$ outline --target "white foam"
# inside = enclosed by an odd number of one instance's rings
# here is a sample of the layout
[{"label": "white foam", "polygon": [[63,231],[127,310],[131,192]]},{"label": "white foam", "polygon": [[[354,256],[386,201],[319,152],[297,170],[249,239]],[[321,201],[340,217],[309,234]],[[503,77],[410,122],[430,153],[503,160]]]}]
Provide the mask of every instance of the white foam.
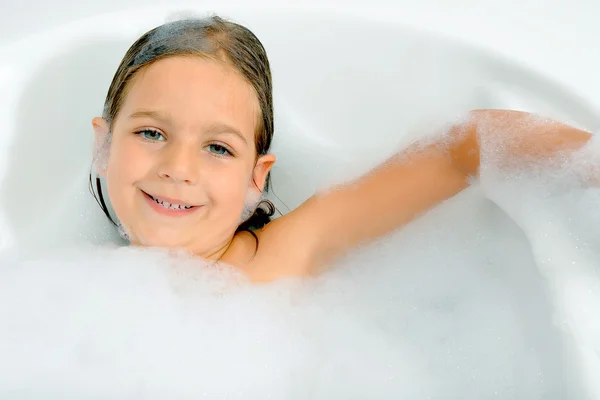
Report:
[{"label": "white foam", "polygon": [[582,366],[581,371],[590,398],[600,398],[600,387],[597,377],[600,372],[600,318],[597,311],[600,307],[600,222],[600,142],[597,135],[582,149],[569,157],[562,157],[552,163],[545,161],[537,165],[524,165],[521,169],[512,167],[509,173],[489,164],[483,171],[482,180],[487,195],[499,205],[516,221],[526,234],[536,260],[536,265],[545,281],[552,301],[555,323],[563,331],[570,342],[567,346],[571,363]]},{"label": "white foam", "polygon": [[[215,269],[203,263],[150,250],[83,247],[55,252],[50,258],[4,260],[0,276],[0,393],[35,397],[96,397],[163,398],[169,397],[329,399],[334,398],[515,398],[586,398],[578,382],[580,370],[563,351],[579,349],[578,363],[586,355],[588,364],[594,361],[593,352],[600,348],[597,338],[598,270],[592,259],[583,257],[572,237],[595,237],[588,217],[598,214],[598,193],[592,189],[551,196],[530,190],[515,180],[511,184],[498,181],[495,186],[506,188],[505,196],[495,201],[517,219],[525,234],[492,203],[484,199],[475,186],[391,237],[353,254],[322,276],[305,281],[286,280],[267,285],[250,285],[233,271]],[[562,260],[577,258],[577,266],[547,262],[548,256],[559,254]],[[572,209],[573,202],[595,209]]]}]

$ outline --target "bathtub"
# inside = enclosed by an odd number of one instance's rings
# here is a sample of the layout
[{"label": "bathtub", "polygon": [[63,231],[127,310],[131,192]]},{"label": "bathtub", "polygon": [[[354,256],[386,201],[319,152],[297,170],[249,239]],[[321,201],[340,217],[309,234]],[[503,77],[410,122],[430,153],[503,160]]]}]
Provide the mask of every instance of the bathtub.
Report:
[{"label": "bathtub", "polygon": [[[260,38],[270,55],[275,88],[276,132],[273,150],[280,160],[273,172],[274,201],[284,213],[298,205],[317,189],[360,174],[408,142],[466,110],[477,108],[513,108],[542,113],[594,131],[600,124],[598,114],[600,81],[592,67],[600,61],[576,50],[591,42],[589,37],[575,38],[575,31],[540,27],[562,27],[564,15],[586,22],[585,3],[560,13],[532,2],[502,20],[493,11],[499,5],[479,6],[466,1],[450,6],[428,2],[401,5],[382,2],[366,9],[357,2],[283,6],[267,2],[260,12],[242,5],[209,3],[166,7],[133,1],[115,4],[110,13],[97,14],[92,4],[79,3],[64,9],[24,3],[9,6],[0,45],[4,57],[0,67],[0,112],[4,125],[0,155],[0,243],[5,254],[17,247],[33,259],[66,244],[79,246],[121,244],[87,189],[92,143],[91,118],[100,114],[108,84],[125,50],[141,33],[182,11],[186,13],[213,11],[247,25]],[[464,274],[505,299],[490,308],[508,328],[493,338],[493,318],[472,310],[459,315],[460,329],[467,329],[477,315],[483,319],[472,342],[442,346],[440,340],[453,342],[451,323],[433,312],[457,302],[438,282],[429,288],[426,302],[406,296],[407,304],[425,303],[430,326],[442,326],[448,333],[442,338],[432,337],[413,311],[398,305],[385,310],[398,313],[396,327],[416,319],[408,337],[425,337],[441,349],[452,349],[455,361],[467,345],[468,362],[448,366],[430,352],[419,384],[406,391],[409,379],[394,386],[365,375],[352,376],[365,387],[385,387],[382,396],[412,395],[438,399],[451,393],[467,398],[599,398],[596,321],[588,309],[569,321],[570,293],[590,292],[592,297],[578,299],[577,306],[584,309],[595,299],[594,270],[584,269],[592,277],[573,286],[561,286],[570,273],[548,275],[540,263],[540,251],[528,243],[544,247],[533,227],[517,225],[483,200],[476,185],[392,238],[390,243],[379,243],[349,263],[356,267],[377,258],[379,264],[395,264],[394,242],[451,253],[450,243],[464,244],[453,256],[468,252],[471,234],[478,233],[481,250],[465,263],[475,265],[490,258],[494,278],[454,264],[433,280]],[[339,385],[315,384],[312,392],[296,382],[290,392],[266,386],[265,391],[238,393],[243,398],[276,393],[293,393],[298,398],[336,398],[361,391],[344,392]],[[43,371],[24,364],[10,372],[15,380],[0,380],[0,392],[34,394]],[[470,215],[459,234],[444,245],[429,247],[434,240],[443,241],[453,230],[436,226],[436,217],[448,224],[461,224],[460,212]],[[515,365],[492,359],[478,371],[495,342],[513,356]],[[435,385],[435,375],[450,369],[460,384]],[[57,395],[74,394],[63,382],[49,387],[47,381],[38,388]],[[393,275],[400,280],[411,276],[424,285],[433,278],[407,268],[406,276]],[[471,300],[461,299],[461,304],[488,296],[474,285]],[[379,281],[359,274],[374,291]],[[419,296],[406,282],[396,287]],[[564,59],[580,57],[576,68]],[[501,365],[494,381],[494,361]],[[40,356],[51,366],[52,355]],[[14,277],[5,274],[6,288]],[[331,369],[322,369],[323,376],[331,376]],[[34,28],[24,30],[25,19]],[[116,322],[103,319],[105,327]],[[13,363],[1,365],[8,372]],[[500,264],[513,267],[495,270]],[[511,288],[509,295],[498,287]],[[422,387],[436,387],[431,393]],[[361,318],[371,318],[366,310]],[[462,374],[455,370],[467,366]],[[495,241],[503,250],[494,249]]]}]

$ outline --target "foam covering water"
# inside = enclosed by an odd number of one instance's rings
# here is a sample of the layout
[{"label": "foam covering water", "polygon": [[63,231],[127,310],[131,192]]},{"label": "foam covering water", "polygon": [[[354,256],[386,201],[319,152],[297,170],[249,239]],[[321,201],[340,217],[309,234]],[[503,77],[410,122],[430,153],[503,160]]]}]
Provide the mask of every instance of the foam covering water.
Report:
[{"label": "foam covering water", "polygon": [[571,165],[551,173],[532,167],[498,175],[492,164],[483,167],[482,181],[396,233],[352,254],[318,277],[302,280],[291,279],[255,286],[234,270],[155,250],[91,246],[56,250],[43,258],[5,252],[0,271],[0,392],[2,398],[132,398],[355,399],[374,398],[485,399],[593,398],[593,393],[581,391],[582,379],[593,385],[593,379],[581,370],[582,359],[589,373],[598,372],[600,284],[598,264],[599,254],[600,191],[580,184],[581,169],[597,162],[592,142]]}]

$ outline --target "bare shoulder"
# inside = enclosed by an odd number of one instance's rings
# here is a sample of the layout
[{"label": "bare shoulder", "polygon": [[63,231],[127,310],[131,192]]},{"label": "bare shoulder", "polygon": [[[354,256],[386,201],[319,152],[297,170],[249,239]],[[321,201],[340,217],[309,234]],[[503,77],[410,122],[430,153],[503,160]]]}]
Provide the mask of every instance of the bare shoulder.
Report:
[{"label": "bare shoulder", "polygon": [[247,273],[251,280],[259,282],[270,281],[285,276],[307,276],[314,272],[315,261],[313,258],[315,245],[313,241],[319,236],[306,225],[297,223],[298,215],[298,209],[272,221],[260,230],[254,232],[254,236],[247,232],[238,235],[238,249],[244,248],[242,258],[239,266]]},{"label": "bare shoulder", "polygon": [[236,234],[233,241],[221,260],[226,263],[239,268],[254,282],[264,282],[287,276],[307,276],[313,274],[316,270],[315,250],[319,236],[317,230],[318,224],[308,220],[302,223],[304,209],[306,209],[306,203],[297,209],[286,215],[272,221],[263,228],[252,233],[248,232],[240,232]]}]

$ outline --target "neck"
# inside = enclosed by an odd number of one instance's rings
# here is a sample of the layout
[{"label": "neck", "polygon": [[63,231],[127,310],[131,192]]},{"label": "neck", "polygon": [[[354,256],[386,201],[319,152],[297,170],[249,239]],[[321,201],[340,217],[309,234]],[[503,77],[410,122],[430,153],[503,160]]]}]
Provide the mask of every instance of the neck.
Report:
[{"label": "neck", "polygon": [[175,247],[167,246],[154,245],[150,243],[144,243],[136,238],[129,239],[129,245],[136,247],[151,247],[162,248],[168,250],[173,250],[175,251],[180,250],[190,254],[191,255],[202,259],[208,261],[216,262],[221,260],[228,251],[234,240],[234,235],[219,244],[207,249],[199,246],[192,243],[182,244]]}]

